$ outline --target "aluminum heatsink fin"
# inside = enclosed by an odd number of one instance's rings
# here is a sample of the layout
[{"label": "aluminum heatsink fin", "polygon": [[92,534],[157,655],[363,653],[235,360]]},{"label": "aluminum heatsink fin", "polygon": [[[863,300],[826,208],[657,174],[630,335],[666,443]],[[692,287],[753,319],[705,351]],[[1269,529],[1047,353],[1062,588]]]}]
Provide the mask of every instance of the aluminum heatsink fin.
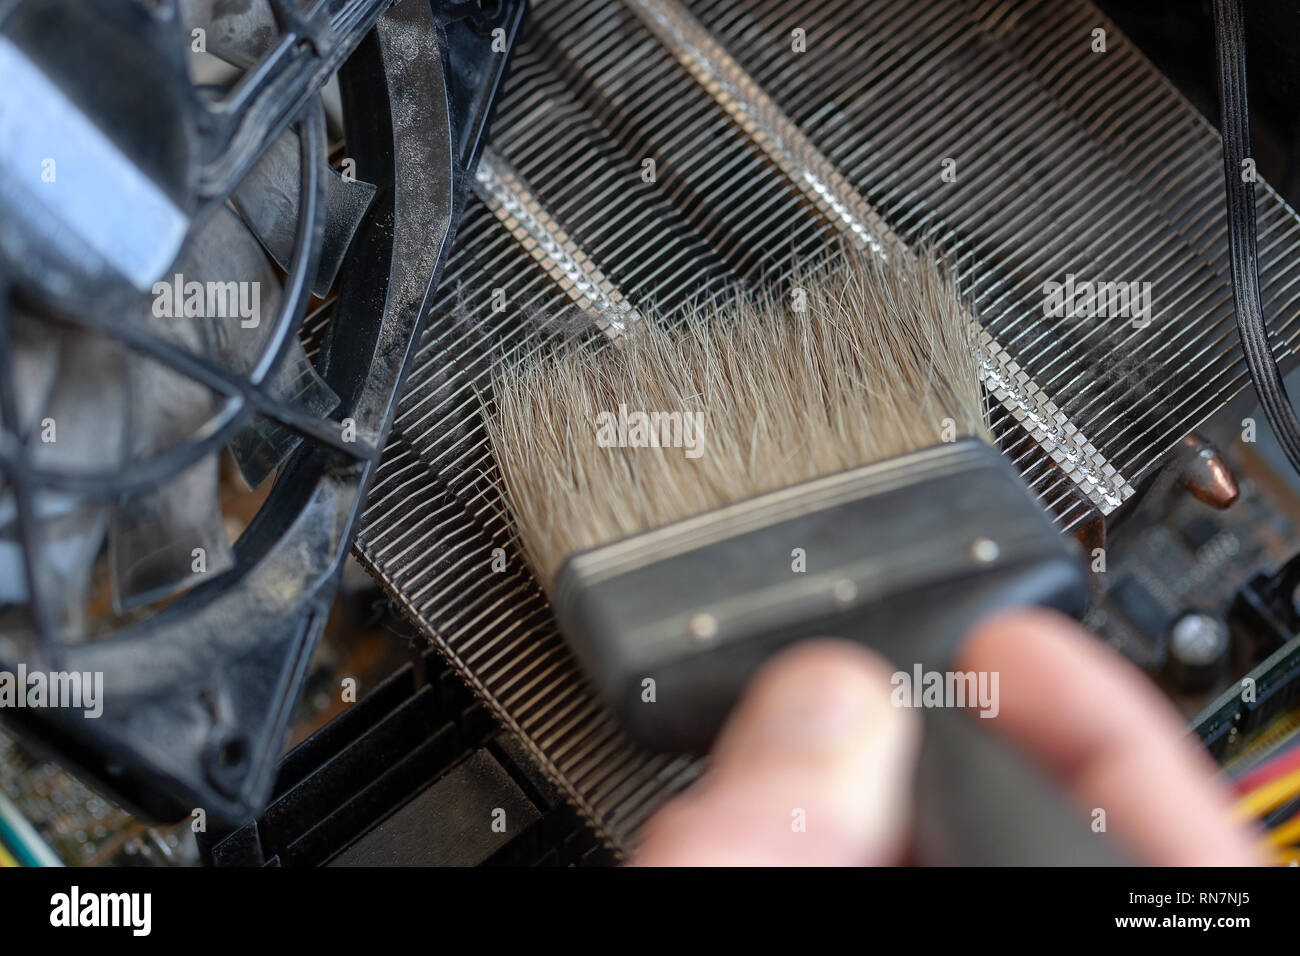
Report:
[{"label": "aluminum heatsink fin", "polygon": [[[594,0],[552,0],[536,6],[497,114],[490,162],[483,164],[367,508],[358,544],[362,559],[500,717],[517,730],[572,800],[618,848],[631,848],[642,820],[698,771],[693,764],[633,749],[594,698],[512,540],[476,407],[494,361],[512,361],[552,345],[556,329],[584,327],[593,335],[651,304],[670,309],[731,282],[780,285],[796,261],[816,256],[872,213],[909,247],[936,242],[956,261],[975,316],[999,347],[993,426],[1000,445],[1063,528],[1074,528],[1100,509],[1076,460],[1076,434],[1131,488],[1186,434],[1247,384],[1236,340],[1225,248],[1221,161],[1216,133],[1093,5],[1077,0],[897,0],[790,4],[781,0],[598,3]],[[1300,222],[1270,189],[1258,193],[1264,303],[1284,357],[1300,332]],[[1067,278],[1152,283],[1150,323],[1044,314],[1044,285]],[[1090,52],[1095,28],[1107,30],[1107,54]],[[792,28],[804,30],[806,52],[792,49]],[[491,572],[497,547],[506,555],[506,571]]]}]

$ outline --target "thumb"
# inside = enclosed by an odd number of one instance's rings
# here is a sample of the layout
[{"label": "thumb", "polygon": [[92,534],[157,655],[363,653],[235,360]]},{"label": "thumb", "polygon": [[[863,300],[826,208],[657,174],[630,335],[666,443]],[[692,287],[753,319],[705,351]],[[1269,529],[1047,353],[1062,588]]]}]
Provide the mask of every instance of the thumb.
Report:
[{"label": "thumb", "polygon": [[914,713],[890,704],[890,668],[882,658],[856,644],[829,640],[804,643],[775,657],[754,679],[717,741],[708,771],[693,788],[666,804],[646,825],[637,865],[855,865],[895,862],[906,846],[911,783],[920,730]]}]

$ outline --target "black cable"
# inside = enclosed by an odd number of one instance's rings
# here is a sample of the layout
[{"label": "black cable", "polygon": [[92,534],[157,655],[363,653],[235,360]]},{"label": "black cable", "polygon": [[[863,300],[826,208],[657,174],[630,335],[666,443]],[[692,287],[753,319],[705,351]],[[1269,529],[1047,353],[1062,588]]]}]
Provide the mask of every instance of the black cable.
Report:
[{"label": "black cable", "polygon": [[1280,826],[1288,822],[1300,813],[1300,797],[1296,797],[1280,806],[1262,818],[1260,822],[1262,827],[1267,830]]},{"label": "black cable", "polygon": [[1241,0],[1213,0],[1219,76],[1219,95],[1231,271],[1238,332],[1249,374],[1268,421],[1291,465],[1300,473],[1300,422],[1287,394],[1281,373],[1272,353],[1259,292],[1254,178],[1253,167],[1249,176],[1244,162],[1251,155],[1246,82],[1244,27]]}]

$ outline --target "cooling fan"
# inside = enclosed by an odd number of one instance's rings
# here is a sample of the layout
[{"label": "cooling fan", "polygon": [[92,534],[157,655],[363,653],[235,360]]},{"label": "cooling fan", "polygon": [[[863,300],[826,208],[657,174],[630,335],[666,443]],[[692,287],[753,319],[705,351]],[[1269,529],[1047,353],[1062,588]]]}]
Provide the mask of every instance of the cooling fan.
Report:
[{"label": "cooling fan", "polygon": [[[155,817],[175,819],[201,808],[209,819],[242,823],[264,804],[293,703],[325,615],[427,306],[443,264],[523,10],[522,2],[442,3],[423,0],[0,0],[0,446],[0,669],[103,675],[102,716],[53,707],[7,707],[1,714],[129,803]],[[233,469],[260,502],[247,525],[234,530],[219,501],[222,468]],[[227,65],[215,82],[202,75],[217,59]]]}]

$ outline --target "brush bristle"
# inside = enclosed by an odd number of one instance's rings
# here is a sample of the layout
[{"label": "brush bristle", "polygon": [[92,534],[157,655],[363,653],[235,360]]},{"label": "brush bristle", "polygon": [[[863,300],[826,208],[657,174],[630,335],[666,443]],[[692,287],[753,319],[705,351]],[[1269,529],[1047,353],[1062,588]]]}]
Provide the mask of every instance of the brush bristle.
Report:
[{"label": "brush bristle", "polygon": [[[797,277],[785,296],[752,301],[738,294],[725,304],[696,306],[676,327],[648,317],[606,348],[572,347],[524,364],[501,363],[493,378],[495,409],[484,411],[504,494],[527,558],[547,591],[568,555],[782,487],[969,435],[989,439],[971,325],[949,274],[927,257],[895,256],[887,263],[856,252],[843,253]],[[697,458],[682,447],[610,447],[609,415],[618,420],[622,405],[632,420],[635,413],[704,413]],[[689,443],[688,433],[665,430],[665,437]],[[631,429],[633,443],[645,437]]]}]

